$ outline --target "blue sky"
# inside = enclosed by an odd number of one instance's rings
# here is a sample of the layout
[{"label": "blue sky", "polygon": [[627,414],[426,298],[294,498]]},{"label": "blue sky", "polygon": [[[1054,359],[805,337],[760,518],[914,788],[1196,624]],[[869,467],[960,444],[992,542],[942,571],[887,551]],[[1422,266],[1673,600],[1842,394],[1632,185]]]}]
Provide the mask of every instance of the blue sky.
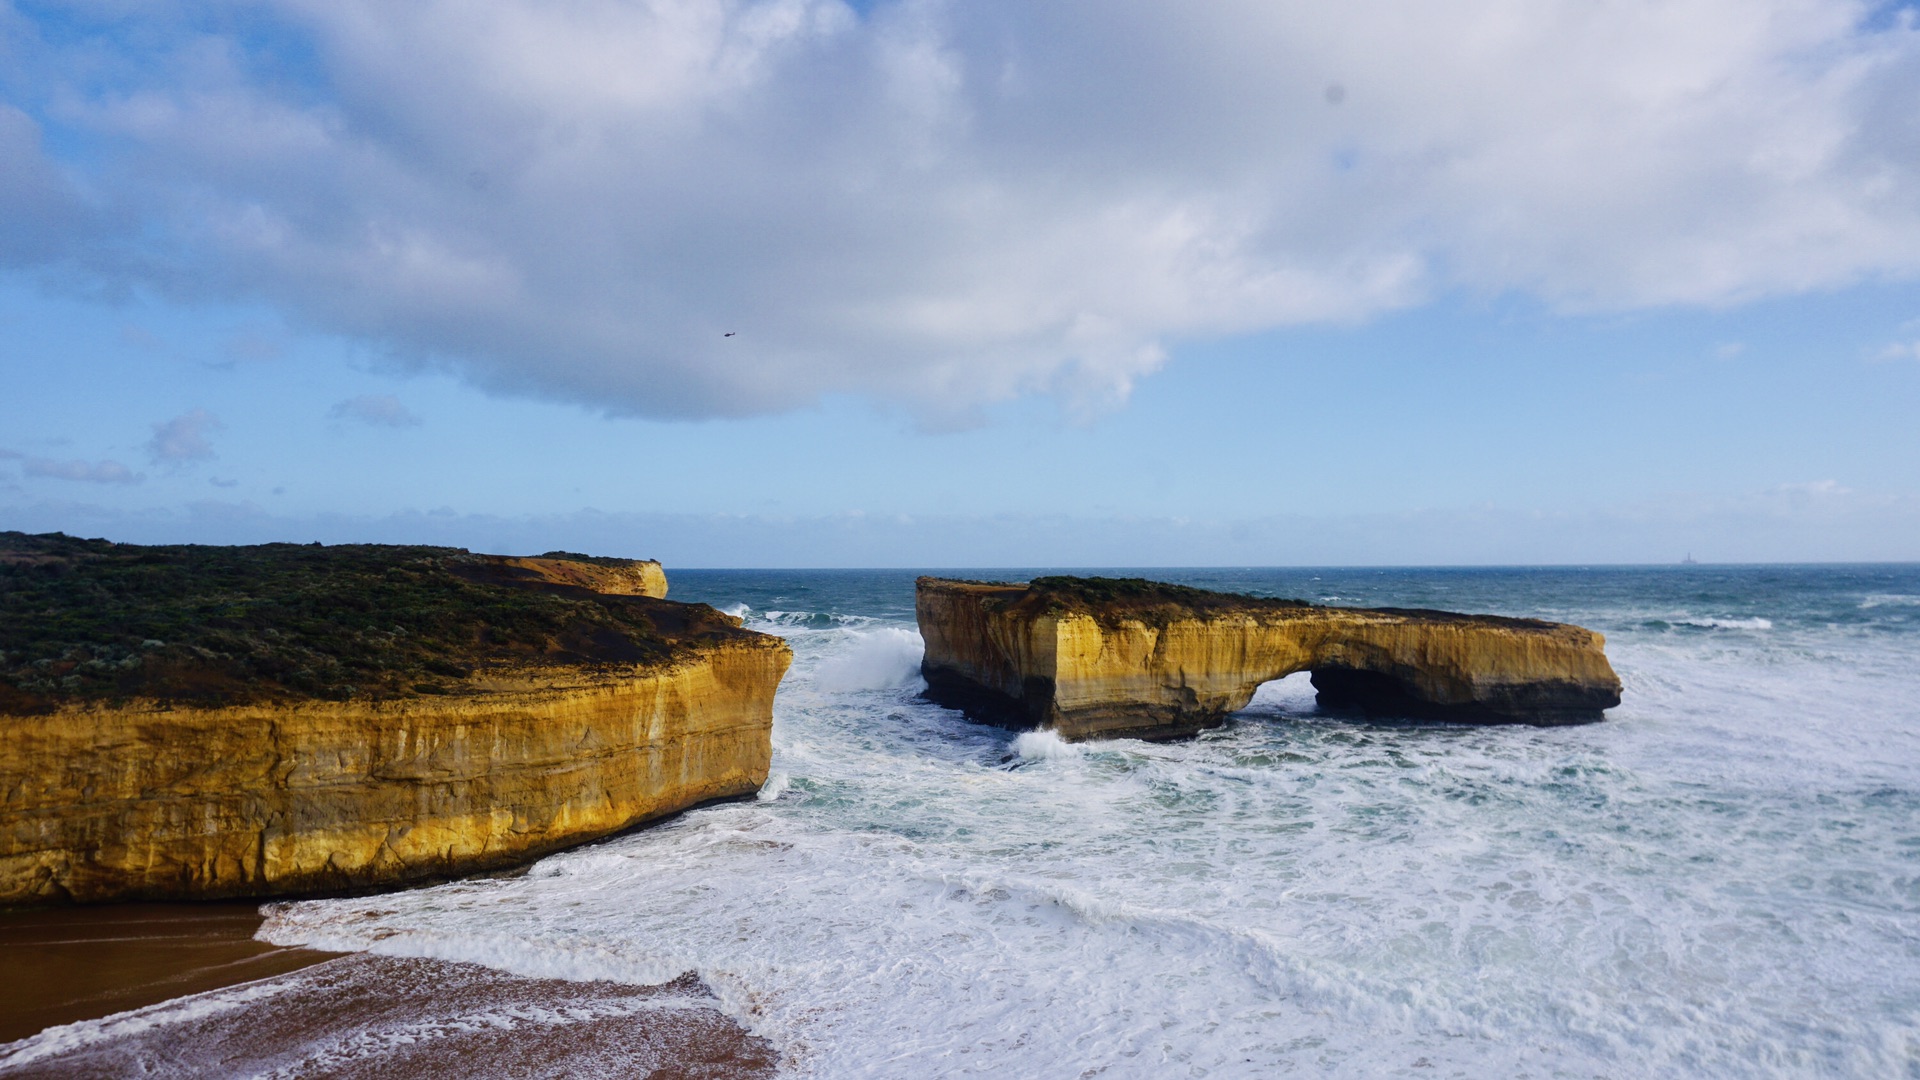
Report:
[{"label": "blue sky", "polygon": [[148,541],[378,540],[654,555],[678,565],[1122,565],[1760,561],[1920,559],[1920,37],[1909,9],[1827,2],[1513,5],[1460,1],[1424,24],[1395,6],[1276,16],[1266,5],[1026,5],[689,0],[532,5],[0,4],[0,526]]}]

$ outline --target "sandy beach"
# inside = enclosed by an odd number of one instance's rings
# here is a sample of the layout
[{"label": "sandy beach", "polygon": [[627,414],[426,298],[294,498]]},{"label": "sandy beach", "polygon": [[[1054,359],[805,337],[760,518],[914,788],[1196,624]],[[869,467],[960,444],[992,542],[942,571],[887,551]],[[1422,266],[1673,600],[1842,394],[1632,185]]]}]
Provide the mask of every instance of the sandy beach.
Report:
[{"label": "sandy beach", "polygon": [[267,945],[252,938],[261,921],[256,903],[138,904],[0,912],[0,1043],[23,1039],[51,1026],[89,1020],[243,982],[280,975],[323,961],[333,954]]},{"label": "sandy beach", "polygon": [[261,919],[252,904],[122,906],[13,913],[0,918],[0,1024],[0,1077],[202,1077],[267,1073],[291,1077],[409,1078],[452,1068],[469,1075],[658,1077],[667,1080],[740,1080],[774,1075],[775,1052],[719,1011],[710,992],[691,975],[656,987],[521,978],[469,964],[280,948],[251,939]]}]

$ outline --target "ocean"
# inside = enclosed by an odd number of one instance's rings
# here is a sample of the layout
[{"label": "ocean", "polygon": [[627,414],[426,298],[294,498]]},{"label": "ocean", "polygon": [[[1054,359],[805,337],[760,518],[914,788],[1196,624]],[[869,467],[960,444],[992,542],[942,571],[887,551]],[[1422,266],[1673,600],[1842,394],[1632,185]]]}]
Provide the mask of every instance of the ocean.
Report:
[{"label": "ocean", "polygon": [[[657,984],[694,971],[730,1016],[770,1042],[792,1077],[1477,1077],[1920,1076],[1920,565],[1508,569],[1234,569],[1125,571],[1209,588],[1346,605],[1424,607],[1548,618],[1603,631],[1625,698],[1601,724],[1552,728],[1371,721],[1320,714],[1304,674],[1270,684],[1224,727],[1183,743],[1065,742],[981,726],[921,700],[911,571],[677,571],[672,598],[710,602],[792,642],[796,661],[775,703],[773,776],[757,800],[698,809],[663,824],[542,860],[526,873],[377,896],[269,905],[261,937],[276,944],[475,963],[533,978]],[[258,999],[258,988],[237,987],[140,1013],[154,1032]],[[528,1009],[502,1020],[514,1039],[541,1040],[575,1019]],[[126,1019],[71,1025],[49,1035],[73,1048]],[[941,571],[1011,581],[1037,571]]]}]

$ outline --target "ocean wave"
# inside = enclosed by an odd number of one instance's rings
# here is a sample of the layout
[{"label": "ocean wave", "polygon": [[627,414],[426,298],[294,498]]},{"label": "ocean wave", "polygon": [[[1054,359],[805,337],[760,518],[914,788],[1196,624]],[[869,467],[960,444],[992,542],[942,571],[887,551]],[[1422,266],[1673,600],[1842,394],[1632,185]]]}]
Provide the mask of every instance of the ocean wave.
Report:
[{"label": "ocean wave", "polygon": [[1077,759],[1085,755],[1085,749],[1065,741],[1053,730],[1038,730],[1020,733],[1011,743],[1011,750],[1016,756],[1029,761]]},{"label": "ocean wave", "polygon": [[786,610],[777,609],[758,611],[745,604],[735,604],[722,609],[741,618],[750,628],[781,635],[874,627],[882,621],[869,616],[842,613]]},{"label": "ocean wave", "polygon": [[1643,625],[1651,629],[1664,629],[1674,626],[1680,626],[1698,629],[1729,630],[1771,630],[1774,626],[1772,620],[1762,617],[1712,617],[1678,616],[1668,619],[1655,619],[1646,621]]},{"label": "ocean wave", "polygon": [[784,771],[774,771],[769,775],[768,779],[756,795],[756,799],[761,802],[772,802],[778,800],[789,788],[791,781],[790,775]]},{"label": "ocean wave", "polygon": [[1860,609],[1871,609],[1879,607],[1898,606],[1920,606],[1920,595],[1892,593],[1876,593],[1865,596],[1859,603]]},{"label": "ocean wave", "polygon": [[831,693],[891,689],[914,685],[919,679],[925,643],[917,632],[894,626],[868,630],[848,630],[846,645],[820,662],[813,672],[813,682],[821,689]]}]

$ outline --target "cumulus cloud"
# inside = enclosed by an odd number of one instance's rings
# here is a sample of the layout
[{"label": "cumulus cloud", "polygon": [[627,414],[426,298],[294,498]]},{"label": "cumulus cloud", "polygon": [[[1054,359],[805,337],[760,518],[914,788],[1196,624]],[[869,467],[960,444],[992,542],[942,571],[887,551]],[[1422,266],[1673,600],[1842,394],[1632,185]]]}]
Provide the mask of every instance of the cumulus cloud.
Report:
[{"label": "cumulus cloud", "polygon": [[146,445],[150,457],[157,464],[184,464],[213,458],[215,454],[208,436],[224,426],[214,415],[202,408],[197,408],[170,420],[153,424],[153,434]]},{"label": "cumulus cloud", "polygon": [[[1876,21],[1857,0],[1675,0],[1662,4],[1487,0],[1421,5],[1375,0],[1329,4],[885,0],[860,13],[838,0],[659,0],[616,2],[281,0],[262,9],[280,32],[226,35],[163,4],[129,11],[71,68],[39,46],[65,119],[112,149],[94,180],[140,232],[120,272],[264,297],[308,325],[370,339],[420,361],[451,364],[486,386],[658,417],[745,414],[791,408],[833,391],[866,393],[939,414],[1038,390],[1091,406],[1119,399],[1181,339],[1372,315],[1456,291],[1528,293],[1564,311],[1732,303],[1920,270],[1920,32],[1910,11]],[[267,51],[292,40],[305,58],[293,80]],[[130,41],[117,63],[102,42]]]},{"label": "cumulus cloud", "polygon": [[398,427],[416,426],[422,421],[393,395],[369,395],[357,396],[337,403],[330,409],[330,415],[336,419],[357,421],[371,426]]}]

